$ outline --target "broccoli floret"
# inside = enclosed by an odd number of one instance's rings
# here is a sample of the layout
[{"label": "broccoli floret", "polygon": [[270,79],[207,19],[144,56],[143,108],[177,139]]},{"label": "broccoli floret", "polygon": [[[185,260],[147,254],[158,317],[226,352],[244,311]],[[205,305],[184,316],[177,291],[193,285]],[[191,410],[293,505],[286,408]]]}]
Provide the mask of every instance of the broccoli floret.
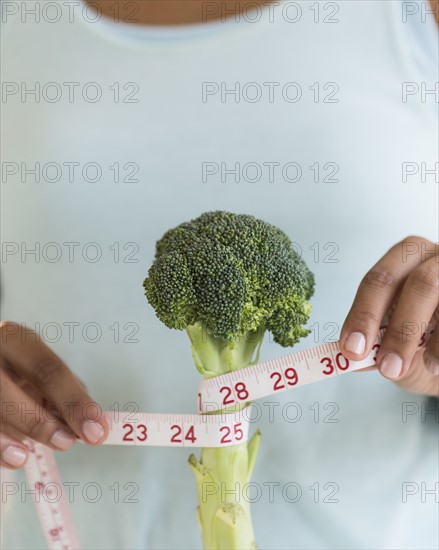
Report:
[{"label": "broccoli floret", "polygon": [[271,332],[275,341],[283,346],[291,346],[310,332],[303,327],[309,318],[311,308],[309,301],[314,289],[314,276],[294,249],[288,236],[276,227],[249,215],[240,215],[222,211],[206,213],[167,232],[157,244],[155,260],[144,283],[147,298],[161,321],[170,328],[188,330],[190,336],[202,328],[203,333],[200,338],[206,340],[210,337],[220,341],[235,344],[243,339],[256,340],[249,335],[256,333],[262,336],[265,329]]}]

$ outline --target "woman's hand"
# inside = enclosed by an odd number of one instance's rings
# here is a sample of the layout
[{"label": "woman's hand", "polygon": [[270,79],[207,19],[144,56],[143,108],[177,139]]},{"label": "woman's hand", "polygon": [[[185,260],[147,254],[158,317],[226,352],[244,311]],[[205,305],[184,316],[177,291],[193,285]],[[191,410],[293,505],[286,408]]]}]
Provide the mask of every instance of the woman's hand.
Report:
[{"label": "woman's hand", "polygon": [[1,385],[0,396],[1,411],[0,432],[0,466],[15,469],[24,465],[28,456],[28,449],[23,443],[24,439],[29,438],[42,443],[55,450],[69,450],[79,438],[93,445],[101,444],[107,436],[108,428],[99,406],[91,399],[83,385],[55,353],[50,350],[41,340],[40,336],[31,330],[12,322],[1,322],[0,327],[1,349],[0,357],[1,361],[0,368]]},{"label": "woman's hand", "polygon": [[[354,302],[342,328],[340,340],[340,350],[348,358],[354,360],[362,359],[369,353],[384,319],[390,317],[377,357],[376,365],[383,376],[396,382],[407,390],[417,393],[439,396],[439,319],[438,315],[439,289],[439,247],[431,242],[420,237],[407,237],[389,250],[371,269],[364,277],[358,289]],[[435,327],[429,339],[426,349],[418,347],[429,322]]]}]

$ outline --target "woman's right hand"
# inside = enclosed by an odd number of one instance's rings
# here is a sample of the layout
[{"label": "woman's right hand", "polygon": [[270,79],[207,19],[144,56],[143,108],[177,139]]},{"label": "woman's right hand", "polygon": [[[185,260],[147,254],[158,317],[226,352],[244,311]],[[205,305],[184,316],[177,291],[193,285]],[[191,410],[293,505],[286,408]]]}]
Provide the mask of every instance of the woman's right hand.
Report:
[{"label": "woman's right hand", "polygon": [[1,379],[0,392],[1,415],[0,424],[0,466],[15,470],[25,464],[29,452],[23,441],[28,438],[42,443],[55,450],[69,450],[79,438],[92,445],[100,445],[108,435],[108,426],[97,403],[89,396],[84,386],[55,353],[49,349],[38,334],[23,326],[12,322],[0,322],[1,349],[0,354],[0,375]]}]

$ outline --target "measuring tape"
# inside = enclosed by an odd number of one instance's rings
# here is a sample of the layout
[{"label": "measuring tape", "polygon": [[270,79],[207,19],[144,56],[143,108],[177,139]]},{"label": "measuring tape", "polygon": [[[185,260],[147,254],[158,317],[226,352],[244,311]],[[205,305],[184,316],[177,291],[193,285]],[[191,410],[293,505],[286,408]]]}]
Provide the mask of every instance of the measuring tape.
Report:
[{"label": "measuring tape", "polygon": [[[198,395],[198,409],[200,414],[164,414],[107,412],[103,413],[109,425],[109,434],[103,445],[202,447],[218,447],[234,445],[247,441],[250,421],[250,407],[244,406],[249,402],[287,390],[375,365],[376,357],[385,329],[381,329],[369,354],[361,361],[348,360],[340,352],[338,342],[328,343],[261,363],[227,374],[205,380],[201,383]],[[30,454],[25,469],[29,486],[34,492],[36,508],[50,550],[76,550],[80,548],[71,516],[62,491],[62,483],[57,469],[53,451],[39,442],[26,441]],[[424,346],[430,330],[421,339],[419,346]],[[231,412],[224,412],[232,407],[242,409]]]},{"label": "measuring tape", "polygon": [[297,352],[272,360],[245,368],[228,374],[205,380],[201,384],[198,396],[198,407],[199,413],[204,413],[221,410],[230,405],[247,402],[274,395],[282,391],[316,382],[328,378],[374,365],[384,331],[381,328],[376,341],[367,357],[360,361],[351,361],[344,357],[340,351],[338,342],[333,342],[302,351]]},{"label": "measuring tape", "polygon": [[[109,426],[109,434],[103,445],[152,446],[202,447],[220,447],[233,445],[247,440],[249,428],[249,407],[245,407],[246,413],[242,412],[224,415],[168,414],[105,412],[103,414]],[[33,494],[38,515],[49,549],[71,550],[80,548],[73,521],[64,495],[62,482],[56,464],[54,453],[51,449],[40,443],[28,440],[24,442],[31,453],[24,468],[29,486]]]}]

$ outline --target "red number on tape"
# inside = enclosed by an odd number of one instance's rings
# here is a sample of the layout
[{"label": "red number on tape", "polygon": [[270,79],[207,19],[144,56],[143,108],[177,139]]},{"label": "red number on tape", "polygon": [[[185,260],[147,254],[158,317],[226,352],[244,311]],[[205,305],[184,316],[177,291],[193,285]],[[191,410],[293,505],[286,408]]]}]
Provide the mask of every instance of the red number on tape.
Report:
[{"label": "red number on tape", "polygon": [[130,437],[134,430],[134,427],[130,424],[125,424],[123,427],[123,429],[129,428],[128,429],[127,433],[124,434],[123,441],[133,441],[135,440],[131,437]]},{"label": "red number on tape", "polygon": [[242,423],[239,423],[234,426],[235,441],[239,441],[243,439],[244,435],[243,431],[241,428]]},{"label": "red number on tape", "polygon": [[331,358],[327,357],[323,357],[320,361],[321,364],[325,364],[327,368],[321,372],[326,375],[331,375],[334,371],[335,369],[333,364]]},{"label": "red number on tape", "polygon": [[194,444],[197,438],[195,436],[194,426],[191,426],[188,431],[185,437],[185,440],[191,441]]},{"label": "red number on tape", "polygon": [[145,441],[147,438],[147,429],[146,425],[140,424],[138,426],[138,431],[140,431],[140,435],[137,435],[137,439],[140,441]]},{"label": "red number on tape", "polygon": [[[339,352],[336,356],[336,363],[338,368],[343,371],[347,370],[349,367],[349,360],[345,357]],[[344,365],[341,364],[341,359],[345,360],[344,361]]]},{"label": "red number on tape", "polygon": [[231,393],[232,395],[232,390],[230,387],[224,386],[225,387],[221,387],[219,391],[220,391],[221,394],[224,390],[226,394],[223,400],[223,405],[233,404],[234,403],[234,399],[232,397],[230,400]]},{"label": "red number on tape", "polygon": [[273,386],[273,390],[280,390],[285,389],[285,385],[280,383],[282,379],[282,376],[280,372],[275,371],[270,375],[270,379],[275,379],[275,382]]},{"label": "red number on tape", "polygon": [[287,384],[290,386],[295,386],[298,382],[298,376],[297,372],[294,368],[290,367],[285,370],[284,375],[287,380]]},{"label": "red number on tape", "polygon": [[[241,382],[237,382],[234,387],[234,389],[239,400],[244,401],[248,399],[249,395],[245,383]],[[232,390],[229,386],[224,386],[219,389],[220,393],[225,393],[222,404],[225,405],[233,404],[236,400],[232,397]]]},{"label": "red number on tape", "polygon": [[242,382],[237,382],[239,383],[235,384],[235,389],[237,396],[239,400],[244,400],[248,399],[249,395],[249,394],[244,383]]},{"label": "red number on tape", "polygon": [[224,426],[220,428],[220,432],[225,432],[223,436],[220,441],[223,444],[228,443],[232,443],[231,439],[228,439],[230,435],[230,429],[228,426]]},{"label": "red number on tape", "polygon": [[[375,349],[377,350],[378,353],[378,351],[380,348],[380,344],[375,344],[372,346],[372,350],[376,350]],[[377,352],[373,358],[372,360],[375,362],[376,362],[377,356]]]},{"label": "red number on tape", "polygon": [[[172,427],[171,425],[171,430],[175,431],[170,441],[174,443],[182,443],[183,439],[179,436],[181,436],[183,431],[181,426],[177,425],[173,425]],[[197,439],[195,435],[194,426],[192,425],[188,430],[184,438],[186,441],[190,441],[194,444]]]},{"label": "red number on tape", "polygon": [[[284,375],[287,380],[287,385],[292,386],[296,385],[298,382],[298,376],[297,372],[294,368],[290,367],[285,370]],[[273,386],[273,390],[280,390],[285,389],[286,385],[281,383],[282,378],[282,374],[278,371],[274,371],[270,376],[271,379],[276,379]]]},{"label": "red number on tape", "polygon": [[[349,360],[345,357],[339,352],[336,356],[335,360],[338,368],[343,371],[347,370],[349,367]],[[326,375],[330,375],[334,373],[335,368],[330,357],[323,357],[320,361],[321,364],[325,364],[327,368],[321,372]]]},{"label": "red number on tape", "polygon": [[[224,434],[219,442],[223,443],[221,444],[232,443],[231,436],[230,438],[231,433],[231,429],[227,426],[224,426],[220,428],[220,432],[224,432]],[[242,423],[237,423],[239,424],[234,425],[234,435],[235,441],[239,441],[243,439],[244,435],[244,433],[242,429],[241,430]]]},{"label": "red number on tape", "polygon": [[[147,438],[147,426],[143,424],[139,424],[135,426],[136,428],[135,438],[139,441],[145,441]],[[131,435],[135,432],[133,424],[126,424],[122,426],[124,430],[127,430],[123,437],[123,441],[127,441],[132,442],[136,439]]]}]

